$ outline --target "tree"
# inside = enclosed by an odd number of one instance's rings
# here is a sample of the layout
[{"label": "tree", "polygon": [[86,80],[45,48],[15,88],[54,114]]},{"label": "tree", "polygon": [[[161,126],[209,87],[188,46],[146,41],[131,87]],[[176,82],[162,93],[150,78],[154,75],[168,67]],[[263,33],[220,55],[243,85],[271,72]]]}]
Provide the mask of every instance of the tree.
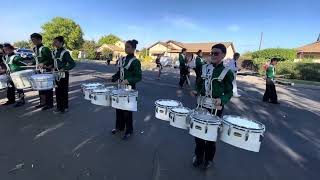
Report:
[{"label": "tree", "polygon": [[23,41],[18,41],[13,44],[15,47],[20,48],[24,48],[31,49],[33,47],[32,43],[28,41],[22,40]]},{"label": "tree", "polygon": [[93,40],[89,41],[85,40],[81,49],[86,52],[88,60],[89,59],[95,59],[96,57],[96,49],[97,45],[95,41]]},{"label": "tree", "polygon": [[121,40],[120,38],[112,34],[110,34],[106,36],[102,36],[98,41],[98,45],[100,46],[104,44],[115,44],[116,42]]},{"label": "tree", "polygon": [[71,19],[59,17],[55,17],[57,18],[54,18],[49,22],[43,25],[42,24],[43,34],[42,32],[44,44],[47,46],[52,47],[52,41],[55,37],[59,36],[63,36],[65,39],[65,47],[68,49],[73,50],[81,48],[84,41],[83,38],[83,33],[81,27],[77,24]]},{"label": "tree", "polygon": [[149,55],[149,53],[147,49],[146,48],[142,48],[144,49],[141,49],[139,58],[144,58]]}]

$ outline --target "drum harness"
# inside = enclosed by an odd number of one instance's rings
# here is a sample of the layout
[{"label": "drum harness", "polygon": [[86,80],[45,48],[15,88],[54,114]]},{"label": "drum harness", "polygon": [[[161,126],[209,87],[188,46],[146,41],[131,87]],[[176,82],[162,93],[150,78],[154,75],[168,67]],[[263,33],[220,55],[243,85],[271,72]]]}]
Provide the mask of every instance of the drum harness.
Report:
[{"label": "drum harness", "polygon": [[[120,73],[120,77],[118,81],[118,88],[120,89],[124,89],[122,88],[127,89],[125,88],[130,86],[128,85],[124,85],[123,87],[120,83],[124,81],[125,69],[127,69],[128,70],[134,60],[136,60],[136,57],[131,58],[125,67],[124,63],[125,64],[125,62],[124,62],[126,57],[124,57],[120,60],[119,61]],[[119,101],[119,93],[117,96],[116,102],[118,103]],[[128,104],[130,101],[130,99],[128,95]]]},{"label": "drum harness", "polygon": [[60,78],[65,78],[65,73],[64,71],[60,71],[58,65],[58,61],[62,61],[63,59],[64,54],[67,52],[64,48],[60,54],[61,55],[57,58],[56,59],[57,50],[55,50],[52,52],[52,56],[54,61],[54,69],[58,70],[57,71],[53,71],[56,80],[59,81],[62,79]]},{"label": "drum harness", "polygon": [[9,82],[10,81],[12,81],[12,79],[10,75],[11,71],[9,65],[10,64],[12,64],[13,60],[17,55],[12,55],[10,58],[7,54],[5,57],[4,55],[5,59],[3,59],[5,66],[6,64],[7,71],[6,75],[7,75],[9,81],[8,81],[7,85],[9,86],[7,87],[12,87],[10,83]]},{"label": "drum harness", "polygon": [[[202,69],[205,70],[205,76],[203,73],[202,77],[205,79],[206,83],[205,85],[206,87],[207,83],[210,83],[210,85],[207,89],[205,86],[206,93],[205,91],[206,95],[205,96],[201,96],[201,93],[199,97],[200,101],[198,104],[196,109],[203,109],[203,106],[204,100],[208,97],[213,100],[215,99],[212,96],[213,82],[214,80],[218,80],[220,82],[222,81],[228,72],[229,70],[230,69],[225,67],[221,73],[218,77],[219,78],[212,78],[212,74],[215,68],[214,67],[210,68],[210,64],[207,64],[203,66],[205,66],[206,67]],[[205,132],[207,132],[208,128],[208,119],[206,122],[206,127]],[[211,114],[212,114],[214,109],[214,105],[212,105],[211,108]],[[215,108],[215,112],[214,114],[216,117],[217,113],[217,108]],[[213,101],[212,103],[214,103]]]}]

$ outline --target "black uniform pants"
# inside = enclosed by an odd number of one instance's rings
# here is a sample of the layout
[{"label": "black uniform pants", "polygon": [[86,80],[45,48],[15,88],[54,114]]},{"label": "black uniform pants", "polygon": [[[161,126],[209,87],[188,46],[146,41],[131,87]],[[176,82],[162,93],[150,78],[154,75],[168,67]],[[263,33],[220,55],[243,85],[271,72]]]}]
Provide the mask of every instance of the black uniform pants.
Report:
[{"label": "black uniform pants", "polygon": [[[212,161],[214,157],[216,150],[216,142],[212,141],[208,141],[195,137],[195,141],[196,145],[195,150],[195,154],[197,158],[198,159],[203,160],[203,159],[207,161]],[[222,109],[217,111],[217,116],[220,117],[222,116],[223,108]],[[208,110],[211,112],[211,111],[209,108]],[[214,111],[213,112],[214,114]]]},{"label": "black uniform pants", "polygon": [[180,87],[184,87],[183,86],[187,79],[188,73],[189,75],[188,68],[186,67],[181,67],[180,70],[180,79],[179,83]]},{"label": "black uniform pants", "polygon": [[56,91],[56,95],[57,109],[62,110],[68,109],[68,100],[69,82],[69,72],[65,72],[65,77],[60,79],[59,81],[56,81],[56,86],[57,84]]},{"label": "black uniform pants", "polygon": [[126,131],[125,134],[129,134],[133,133],[133,113],[132,111],[128,111],[119,109],[116,109],[116,129],[123,131],[126,127]]},{"label": "black uniform pants", "polygon": [[278,102],[277,94],[274,82],[273,81],[271,78],[267,78],[266,81],[266,89],[263,97],[263,101],[276,103],[277,102]]},{"label": "black uniform pants", "polygon": [[25,102],[24,101],[24,93],[23,89],[16,89],[14,84],[13,81],[8,81],[7,96],[8,101],[11,102],[15,102],[15,93],[17,90],[19,101]]},{"label": "black uniform pants", "polygon": [[45,90],[39,91],[40,103],[40,105],[44,106],[48,106],[52,107],[53,105],[53,89],[49,89],[51,90]]}]

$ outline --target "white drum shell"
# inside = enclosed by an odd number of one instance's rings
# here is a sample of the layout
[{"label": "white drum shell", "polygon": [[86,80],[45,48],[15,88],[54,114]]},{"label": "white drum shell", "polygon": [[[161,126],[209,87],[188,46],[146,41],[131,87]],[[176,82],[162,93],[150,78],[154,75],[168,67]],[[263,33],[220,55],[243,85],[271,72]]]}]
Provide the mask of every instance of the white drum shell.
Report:
[{"label": "white drum shell", "polygon": [[179,105],[173,106],[160,105],[158,102],[161,101],[172,101],[174,100],[159,100],[155,102],[155,117],[158,119],[166,121],[170,121],[169,115],[170,109],[173,109],[171,108],[182,106],[182,103],[178,101],[175,101]]},{"label": "white drum shell", "polygon": [[31,83],[30,78],[34,73],[34,71],[32,70],[24,70],[16,72],[10,74],[12,80],[14,84],[17,89],[24,89],[29,88],[31,87]]},{"label": "white drum shell", "polygon": [[264,131],[265,131],[263,126],[263,130],[249,130],[249,129],[232,124],[225,119],[226,116],[224,116],[224,120],[222,122],[222,126],[220,134],[220,140],[226,143],[242,149],[254,152],[259,152],[261,144],[261,142],[263,138]]},{"label": "white drum shell", "polygon": [[219,121],[212,123],[208,123],[205,121],[201,121],[194,119],[194,118],[191,114],[191,118],[190,125],[189,134],[193,136],[204,140],[211,141],[216,141],[218,136],[218,132],[221,122]]},{"label": "white drum shell", "polygon": [[87,84],[82,84],[81,87],[82,92],[84,95],[84,99],[87,100],[91,101],[90,95],[93,90],[101,88],[104,88],[104,85],[100,83],[85,83]]},{"label": "white drum shell", "polygon": [[190,109],[188,113],[185,113],[173,111],[173,110],[177,108],[172,108],[169,113],[170,125],[174,127],[182,129],[186,129],[187,130],[189,126],[188,123],[188,117],[190,113]]},{"label": "white drum shell", "polygon": [[[121,89],[113,91],[112,91],[111,95],[112,100],[111,105],[113,108],[130,111],[137,111],[137,104],[138,92],[136,91],[129,91]],[[126,91],[128,92],[125,92]],[[123,93],[124,92],[126,93]]]},{"label": "white drum shell", "polygon": [[36,74],[31,76],[31,80],[32,88],[35,90],[41,91],[42,90],[49,90],[54,88],[54,75],[52,74]]},{"label": "white drum shell", "polygon": [[0,75],[0,90],[3,89],[7,88],[7,85],[8,79],[6,75]]},{"label": "white drum shell", "polygon": [[91,103],[96,105],[103,106],[107,106],[105,107],[111,106],[111,91],[102,92],[98,92],[92,91],[90,95],[91,101]]}]

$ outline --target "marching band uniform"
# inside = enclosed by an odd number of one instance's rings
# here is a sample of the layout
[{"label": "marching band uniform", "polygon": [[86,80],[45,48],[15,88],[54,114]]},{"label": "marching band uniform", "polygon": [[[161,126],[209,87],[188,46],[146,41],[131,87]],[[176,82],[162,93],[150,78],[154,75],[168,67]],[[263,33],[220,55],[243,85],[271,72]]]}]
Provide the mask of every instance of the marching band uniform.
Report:
[{"label": "marching band uniform", "polygon": [[54,67],[56,71],[58,71],[56,75],[56,86],[57,84],[56,91],[56,96],[57,108],[55,112],[58,112],[63,113],[68,110],[68,101],[69,81],[69,71],[75,67],[76,65],[75,61],[73,59],[70,54],[66,49],[62,47],[57,49],[53,51]]},{"label": "marching band uniform", "polygon": [[266,89],[264,94],[263,99],[264,102],[268,102],[276,104],[278,104],[278,101],[277,94],[274,82],[275,78],[275,66],[270,63],[266,71]]},{"label": "marching band uniform", "polygon": [[[53,62],[51,50],[47,47],[46,47],[42,44],[40,44],[33,48],[33,49],[35,53],[35,62],[32,64],[35,64],[37,66],[41,63],[45,65],[44,72],[50,72],[53,67],[54,62]],[[42,108],[42,110],[44,110],[49,109],[53,107],[53,89],[49,89],[51,90],[43,90],[39,91],[40,103],[37,107],[36,105],[37,108]]]},{"label": "marching band uniform", "polygon": [[[127,56],[119,60],[120,67],[118,72],[114,75],[112,77],[112,82],[120,81],[127,80],[132,89],[136,89],[136,83],[140,81],[141,81],[142,77],[141,65],[139,60],[133,55],[135,54],[128,54]],[[132,111],[122,110],[120,109],[116,109],[116,124],[115,129],[111,132],[114,134],[118,131],[122,131],[126,128],[124,139],[130,136],[133,132],[133,122]]]},{"label": "marching band uniform", "polygon": [[[6,67],[8,74],[20,71],[25,69],[22,67],[26,65],[23,62],[22,64],[23,58],[13,53],[3,57],[3,61],[6,66]],[[15,97],[15,91],[17,91],[19,100],[15,106],[16,108],[25,104],[24,93],[23,89],[16,89],[14,84],[12,80],[10,78],[8,81],[7,93],[7,97],[8,101],[4,104],[7,105],[8,105],[12,104],[16,102]]]},{"label": "marching band uniform", "polygon": [[182,88],[187,79],[187,76],[189,72],[188,73],[187,61],[186,56],[182,53],[180,53],[179,56],[179,61],[180,75],[180,79],[179,84],[180,88]]},{"label": "marching band uniform", "polygon": [[233,86],[233,96],[236,97],[240,97],[240,95],[238,93],[237,85],[236,81],[237,71],[238,71],[237,62],[235,59],[231,59],[233,60],[230,60],[229,64],[229,68],[233,71],[234,75]]},{"label": "marching band uniform", "polygon": [[201,80],[202,68],[202,67],[204,64],[204,62],[201,56],[198,55],[196,58],[195,63],[196,67],[195,65],[196,80],[196,84]]},{"label": "marching band uniform", "polygon": [[[204,96],[209,94],[214,98],[221,98],[221,103],[222,109],[217,111],[217,116],[221,118],[222,114],[224,105],[229,102],[233,94],[232,89],[233,89],[232,84],[233,78],[234,80],[233,74],[229,69],[225,68],[222,62],[218,65],[212,64],[204,64],[202,68],[202,78],[197,82],[196,87],[197,94]],[[204,159],[204,167],[207,168],[212,162],[215,154],[216,148],[215,142],[209,141],[204,140],[196,137],[195,140],[196,145],[195,150],[195,156],[193,162],[194,166],[198,166],[202,164]],[[211,111],[208,107],[204,107],[208,110]],[[211,87],[211,82],[212,84],[212,90]]]}]

